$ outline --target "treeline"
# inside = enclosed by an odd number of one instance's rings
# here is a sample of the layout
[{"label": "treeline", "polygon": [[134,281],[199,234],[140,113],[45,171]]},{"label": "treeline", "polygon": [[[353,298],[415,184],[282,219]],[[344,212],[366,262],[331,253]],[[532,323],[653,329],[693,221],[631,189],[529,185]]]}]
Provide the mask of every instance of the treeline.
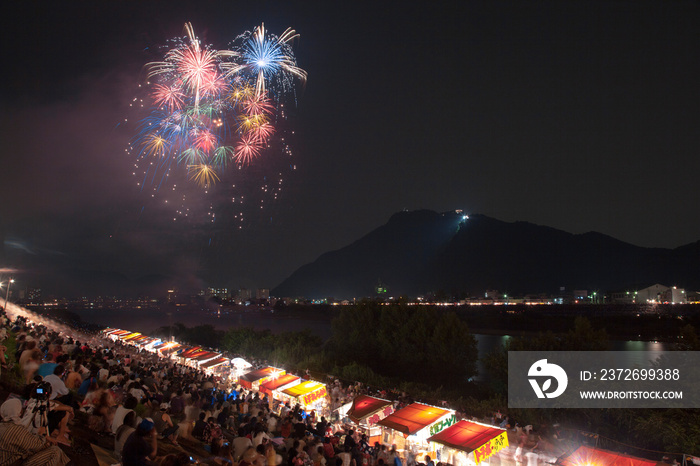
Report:
[{"label": "treeline", "polygon": [[251,327],[231,328],[227,331],[218,330],[210,324],[188,327],[179,322],[170,327],[160,327],[151,333],[155,336],[167,338],[171,335],[178,341],[194,345],[199,345],[225,352],[245,355],[250,358],[261,359],[295,370],[302,370],[309,367],[322,351],[323,340],[308,330],[293,332],[283,332],[275,334],[268,330],[257,330]]},{"label": "treeline", "polygon": [[476,341],[464,322],[451,310],[447,311],[436,307],[412,306],[398,304],[384,305],[374,302],[345,307],[332,323],[331,351],[338,366],[354,365],[365,366],[375,372],[388,377],[429,384],[434,387],[460,387],[476,374],[477,352]]},{"label": "treeline", "polygon": [[352,306],[344,306],[332,323],[332,337],[326,343],[309,331],[274,333],[268,330],[257,330],[247,327],[219,331],[209,324],[189,328],[180,323],[157,329],[154,335],[166,337],[171,333],[177,340],[206,346],[282,364],[289,369],[302,371],[307,370],[331,374],[350,381],[360,381],[377,386],[404,387],[406,382],[425,385],[426,389],[443,388],[456,390],[464,387],[470,377],[476,374],[477,351],[476,342],[463,321],[458,318],[454,311],[422,306],[410,306],[401,304],[385,305],[374,302],[365,302]]}]

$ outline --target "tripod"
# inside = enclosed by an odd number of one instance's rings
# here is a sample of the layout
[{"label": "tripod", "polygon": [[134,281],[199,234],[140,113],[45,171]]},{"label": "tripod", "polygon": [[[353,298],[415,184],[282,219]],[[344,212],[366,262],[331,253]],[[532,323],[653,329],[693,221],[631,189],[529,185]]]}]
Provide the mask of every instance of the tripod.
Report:
[{"label": "tripod", "polygon": [[[44,427],[46,432],[46,436],[49,437],[50,436],[47,413],[49,408],[48,405],[48,399],[44,400],[37,399],[37,403],[32,412],[32,420],[31,422],[32,426],[38,430],[42,427]],[[39,425],[37,425],[37,418],[38,416]]]}]

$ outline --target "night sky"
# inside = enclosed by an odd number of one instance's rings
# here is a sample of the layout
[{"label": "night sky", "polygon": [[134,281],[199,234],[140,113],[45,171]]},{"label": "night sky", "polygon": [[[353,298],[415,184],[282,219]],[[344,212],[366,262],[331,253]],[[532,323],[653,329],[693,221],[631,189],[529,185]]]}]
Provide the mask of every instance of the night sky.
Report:
[{"label": "night sky", "polygon": [[[91,292],[77,277],[103,272],[122,274],[131,279],[149,275],[166,275],[193,286],[274,287],[295,270],[327,251],[343,247],[387,221],[391,214],[404,209],[463,210],[509,221],[524,220],[576,233],[598,231],[640,246],[670,248],[700,240],[697,175],[700,169],[700,3],[696,1],[488,1],[438,2],[186,2],[180,1],[14,2],[3,8],[0,144],[0,232],[4,235],[3,268],[14,268],[19,287],[40,286],[53,293]],[[299,66],[309,72],[306,85],[297,89],[297,107],[288,113],[292,156],[264,155],[248,169],[234,172],[228,180],[247,201],[238,208],[223,190],[208,193],[187,186],[191,216],[176,221],[164,190],[153,198],[136,185],[133,156],[124,152],[134,134],[132,101],[144,79],[143,66],[167,40],[180,35],[187,20],[204,43],[223,49],[235,36],[260,24],[278,35],[290,26],[302,35],[293,45]],[[275,200],[262,189],[282,172],[283,184]],[[233,215],[245,211],[243,223]]]}]

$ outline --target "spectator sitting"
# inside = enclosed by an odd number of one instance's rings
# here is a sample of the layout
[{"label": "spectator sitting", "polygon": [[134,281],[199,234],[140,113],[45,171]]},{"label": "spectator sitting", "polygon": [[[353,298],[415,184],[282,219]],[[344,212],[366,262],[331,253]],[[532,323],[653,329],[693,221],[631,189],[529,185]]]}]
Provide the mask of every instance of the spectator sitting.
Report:
[{"label": "spectator sitting", "polygon": [[121,455],[123,447],[126,441],[133,432],[135,432],[136,418],[136,413],[132,410],[127,413],[123,419],[123,422],[116,431],[114,443],[115,444],[114,451],[117,459],[121,460]]},{"label": "spectator sitting", "polygon": [[192,436],[196,439],[204,441],[204,432],[207,425],[207,422],[204,420],[206,415],[204,412],[200,412],[198,420],[194,424],[192,431]]},{"label": "spectator sitting", "polygon": [[63,364],[58,364],[54,369],[53,374],[44,376],[43,380],[51,384],[52,390],[51,399],[56,399],[61,402],[68,405],[72,405],[72,397],[69,390],[66,386],[61,377],[63,376],[65,370]]},{"label": "spectator sitting", "polygon": [[115,412],[111,428],[113,433],[117,434],[117,431],[124,421],[126,415],[130,412],[135,412],[134,410],[139,402],[132,396],[128,396],[123,405],[118,406]]},{"label": "spectator sitting", "polygon": [[142,421],[131,435],[127,439],[121,452],[122,462],[123,466],[134,465],[154,465],[155,463],[158,445],[157,444],[157,436],[154,424],[151,420],[147,418]]},{"label": "spectator sitting", "polygon": [[[50,444],[56,440],[33,434],[24,426],[15,424],[14,422],[2,422],[0,425],[0,458],[2,458],[3,464],[14,464],[21,461],[21,465],[36,466],[62,466],[71,461],[57,445]],[[19,417],[21,411],[16,411],[17,405],[15,405],[15,411],[9,417]]]},{"label": "spectator sitting", "polygon": [[162,403],[160,406],[160,411],[154,414],[154,422],[157,432],[164,438],[166,438],[171,441],[173,445],[178,446],[177,438],[178,434],[179,425],[174,425],[168,413],[169,407],[167,403]]}]

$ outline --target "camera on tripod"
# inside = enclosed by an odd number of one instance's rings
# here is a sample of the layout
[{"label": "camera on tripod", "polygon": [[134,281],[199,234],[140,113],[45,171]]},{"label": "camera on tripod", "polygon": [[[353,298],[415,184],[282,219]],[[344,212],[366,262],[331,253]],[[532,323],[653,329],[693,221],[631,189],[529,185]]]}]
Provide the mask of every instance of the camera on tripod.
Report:
[{"label": "camera on tripod", "polygon": [[37,384],[34,388],[31,393],[31,398],[35,399],[41,402],[44,401],[48,401],[50,397],[52,391],[52,387],[50,383],[43,381]]}]

